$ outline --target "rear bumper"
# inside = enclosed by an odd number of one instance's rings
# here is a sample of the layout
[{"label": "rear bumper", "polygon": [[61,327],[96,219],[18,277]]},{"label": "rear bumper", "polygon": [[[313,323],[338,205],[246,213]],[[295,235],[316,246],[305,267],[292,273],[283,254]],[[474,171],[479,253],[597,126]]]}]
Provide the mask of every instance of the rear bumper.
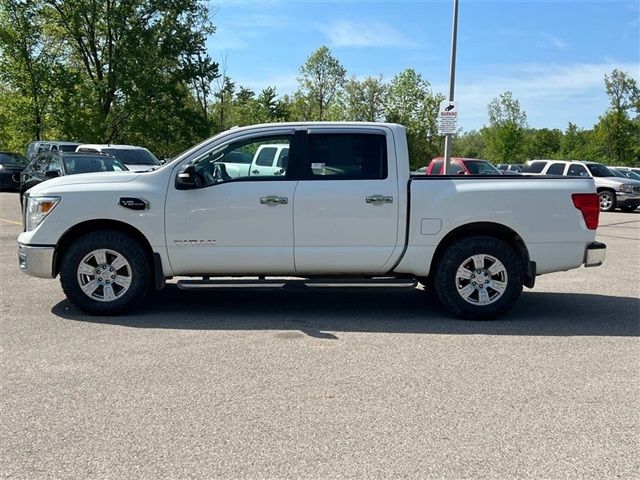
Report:
[{"label": "rear bumper", "polygon": [[20,270],[29,275],[41,278],[54,278],[53,269],[53,263],[55,247],[43,246],[33,246],[18,244],[18,250],[19,264]]},{"label": "rear bumper", "polygon": [[606,245],[600,242],[594,242],[588,244],[585,250],[584,263],[585,267],[593,267],[602,265],[604,261],[605,257],[606,249]]}]

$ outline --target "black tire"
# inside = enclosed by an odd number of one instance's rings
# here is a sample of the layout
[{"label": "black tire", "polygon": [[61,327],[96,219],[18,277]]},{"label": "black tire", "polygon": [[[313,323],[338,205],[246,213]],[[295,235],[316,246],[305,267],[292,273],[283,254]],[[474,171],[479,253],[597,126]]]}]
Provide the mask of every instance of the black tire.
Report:
[{"label": "black tire", "polygon": [[[108,230],[87,233],[72,243],[64,253],[61,262],[60,279],[63,290],[70,302],[84,312],[93,315],[114,315],[122,313],[140,303],[152,288],[152,272],[150,263],[144,249],[135,239],[121,232]],[[82,262],[85,267],[90,264],[97,272],[106,265],[100,277],[97,273],[82,274],[78,271]],[[97,265],[95,252],[106,249],[104,265]],[[91,289],[100,279],[101,283],[91,295],[83,291],[81,283],[86,281],[85,288]],[[126,264],[109,272],[109,267],[117,267],[122,263],[118,256],[124,258]],[[114,300],[108,300],[107,288],[114,296]],[[109,283],[110,287],[103,282]]]},{"label": "black tire", "polygon": [[[434,286],[438,298],[445,308],[460,318],[476,320],[488,320],[496,318],[510,310],[518,299],[522,291],[524,278],[522,261],[517,252],[505,242],[489,236],[473,236],[456,241],[444,253],[436,266],[434,277]],[[475,263],[471,258],[476,255],[482,256],[485,267],[476,271],[477,265],[471,269],[463,267]],[[466,280],[458,278],[457,271],[462,268],[475,278]],[[500,274],[490,275],[489,269],[494,266],[500,267]],[[464,292],[471,292],[465,300]],[[476,284],[471,282],[481,280]],[[504,290],[501,293],[497,287]]]},{"label": "black tire", "polygon": [[600,211],[609,212],[614,211],[616,207],[616,197],[614,192],[608,190],[604,190],[599,193]]}]

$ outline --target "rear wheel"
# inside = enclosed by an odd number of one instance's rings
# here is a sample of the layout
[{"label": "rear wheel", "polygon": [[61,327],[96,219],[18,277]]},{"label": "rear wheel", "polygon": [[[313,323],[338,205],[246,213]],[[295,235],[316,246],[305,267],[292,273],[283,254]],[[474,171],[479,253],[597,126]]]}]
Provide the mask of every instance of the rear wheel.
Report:
[{"label": "rear wheel", "polygon": [[480,320],[493,319],[507,312],[515,303],[522,292],[523,280],[523,269],[520,257],[511,246],[496,238],[485,236],[473,236],[458,241],[448,248],[436,267],[434,281],[437,297],[449,311],[462,318]]},{"label": "rear wheel", "polygon": [[599,192],[600,210],[607,212],[613,211],[615,209],[616,203],[615,193],[606,190]]},{"label": "rear wheel", "polygon": [[73,243],[64,254],[61,264],[60,277],[62,287],[68,299],[77,307],[87,313],[106,315],[119,314],[139,303],[151,289],[151,269],[144,249],[137,241],[123,233],[115,231],[99,231],[86,234]]}]

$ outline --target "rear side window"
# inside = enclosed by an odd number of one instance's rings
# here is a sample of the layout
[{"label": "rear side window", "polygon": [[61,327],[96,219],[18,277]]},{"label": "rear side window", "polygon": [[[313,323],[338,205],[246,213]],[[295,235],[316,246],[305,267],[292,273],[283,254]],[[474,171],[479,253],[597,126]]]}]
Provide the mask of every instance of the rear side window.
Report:
[{"label": "rear side window", "polygon": [[522,171],[524,173],[541,173],[547,163],[548,162],[539,161],[537,162],[533,162],[527,165],[525,165]]},{"label": "rear side window", "polygon": [[378,134],[354,134],[348,133],[342,134],[309,134],[309,149],[308,162],[302,177],[321,180],[360,179],[364,180],[387,179],[387,159],[386,136]]},{"label": "rear side window", "polygon": [[546,173],[546,174],[551,175],[562,175],[564,171],[565,165],[566,164],[560,163],[553,163],[548,169]]}]

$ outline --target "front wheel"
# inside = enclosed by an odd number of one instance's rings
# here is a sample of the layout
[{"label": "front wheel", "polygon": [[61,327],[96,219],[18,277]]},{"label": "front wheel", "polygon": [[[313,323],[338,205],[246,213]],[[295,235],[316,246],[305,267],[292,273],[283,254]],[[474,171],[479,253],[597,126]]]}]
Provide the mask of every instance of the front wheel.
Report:
[{"label": "front wheel", "polygon": [[86,234],[73,242],[64,254],[61,264],[60,279],[63,290],[70,302],[83,311],[90,314],[105,315],[119,314],[139,303],[151,289],[151,268],[144,249],[136,240],[123,233],[115,231],[97,231]]},{"label": "front wheel", "polygon": [[436,266],[434,284],[438,298],[447,309],[461,318],[479,320],[493,319],[507,312],[515,303],[521,294],[523,286],[523,268],[521,259],[511,246],[496,238],[485,236],[473,236],[458,241],[448,248]]},{"label": "front wheel", "polygon": [[616,201],[615,194],[609,191],[603,191],[599,193],[600,210],[606,212],[610,212],[614,210],[616,205]]}]

